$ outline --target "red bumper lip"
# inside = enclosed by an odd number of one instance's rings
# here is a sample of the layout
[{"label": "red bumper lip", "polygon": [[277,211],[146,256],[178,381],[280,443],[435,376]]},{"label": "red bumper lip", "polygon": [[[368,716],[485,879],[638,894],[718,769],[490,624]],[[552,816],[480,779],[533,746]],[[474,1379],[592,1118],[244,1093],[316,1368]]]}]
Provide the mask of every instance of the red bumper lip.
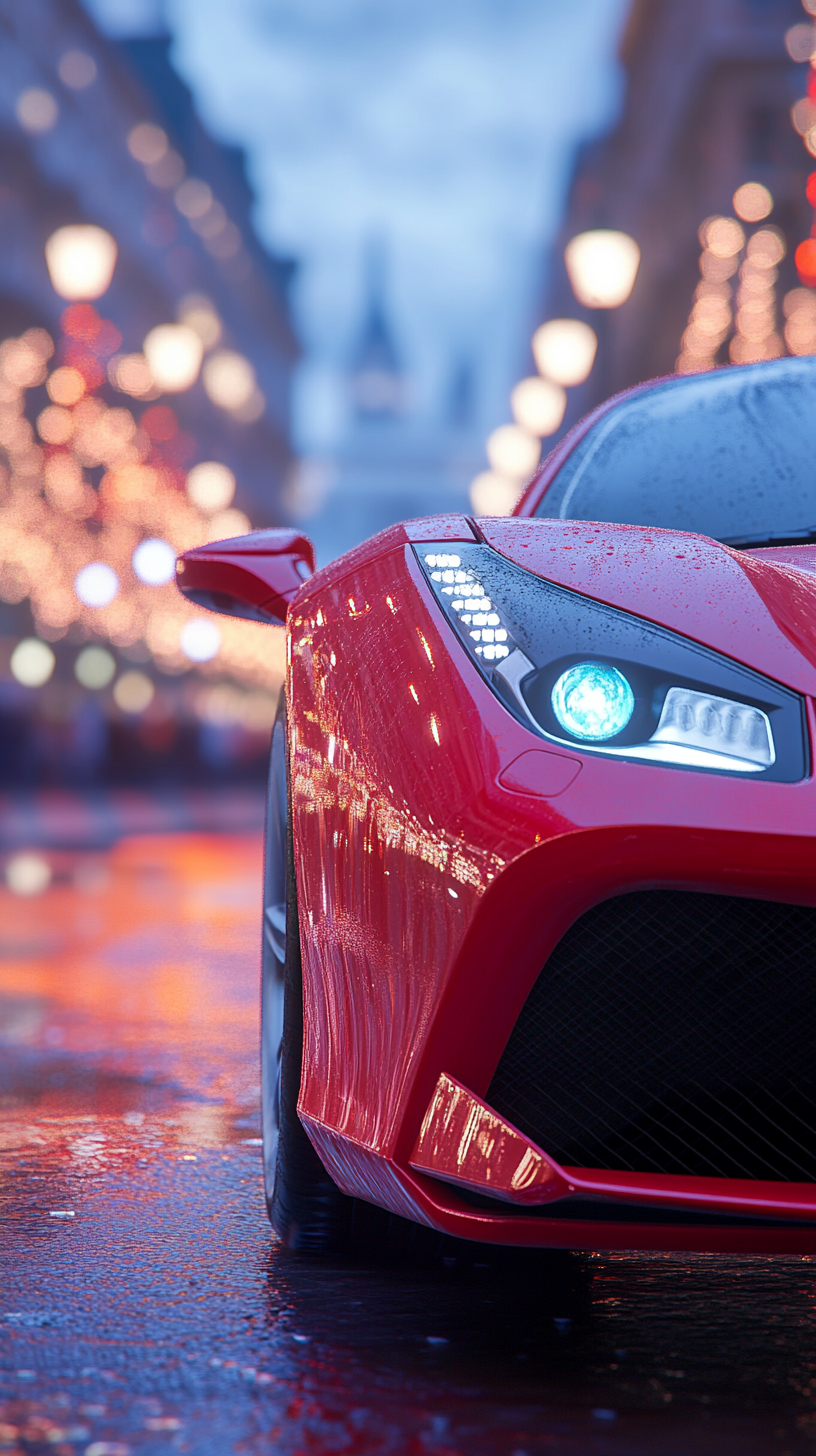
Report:
[{"label": "red bumper lip", "polygon": [[568,1217],[570,1202],[589,1199],[677,1211],[779,1219],[816,1219],[816,1184],[658,1174],[563,1166],[456,1079],[442,1073],[439,1078],[410,1159],[411,1168],[448,1183],[528,1210],[562,1204]]}]

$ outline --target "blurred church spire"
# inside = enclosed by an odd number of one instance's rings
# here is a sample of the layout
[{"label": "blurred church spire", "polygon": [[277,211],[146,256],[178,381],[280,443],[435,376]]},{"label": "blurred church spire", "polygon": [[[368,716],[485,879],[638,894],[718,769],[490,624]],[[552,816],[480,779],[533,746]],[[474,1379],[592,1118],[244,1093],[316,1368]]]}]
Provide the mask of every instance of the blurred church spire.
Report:
[{"label": "blurred church spire", "polygon": [[401,413],[405,394],[405,380],[402,364],[394,341],[386,306],[386,249],[381,239],[371,239],[366,248],[364,265],[365,273],[365,303],[362,327],[352,356],[349,381],[352,401],[359,420],[382,421],[395,418]]}]

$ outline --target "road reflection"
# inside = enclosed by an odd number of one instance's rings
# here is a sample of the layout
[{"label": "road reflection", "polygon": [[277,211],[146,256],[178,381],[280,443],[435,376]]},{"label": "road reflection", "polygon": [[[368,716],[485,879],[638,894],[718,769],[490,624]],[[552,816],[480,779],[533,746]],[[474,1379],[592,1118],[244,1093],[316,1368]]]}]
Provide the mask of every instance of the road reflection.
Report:
[{"label": "road reflection", "polygon": [[737,1259],[515,1253],[453,1243],[395,1226],[390,1249],[374,1260],[362,1229],[358,1259],[341,1264],[298,1260],[273,1242],[265,1219],[260,1174],[257,1053],[260,851],[258,837],[189,835],[124,840],[107,854],[49,853],[52,882],[42,894],[23,898],[0,889],[0,1251],[0,1449],[119,1456],[145,1451],[405,1453],[412,1456],[659,1453],[663,1456],[812,1451],[816,1429],[814,1264],[809,1258]]}]

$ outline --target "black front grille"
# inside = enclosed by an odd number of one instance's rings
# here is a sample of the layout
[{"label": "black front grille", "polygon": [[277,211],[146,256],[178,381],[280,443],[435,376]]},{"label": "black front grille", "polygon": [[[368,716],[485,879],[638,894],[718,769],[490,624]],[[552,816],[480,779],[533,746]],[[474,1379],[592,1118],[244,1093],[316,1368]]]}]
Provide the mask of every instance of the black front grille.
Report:
[{"label": "black front grille", "polygon": [[816,1183],[816,910],[763,901],[688,892],[652,891],[623,895],[593,908],[568,931],[548,960],[519,1017],[486,1097],[493,1107],[564,1166]]}]

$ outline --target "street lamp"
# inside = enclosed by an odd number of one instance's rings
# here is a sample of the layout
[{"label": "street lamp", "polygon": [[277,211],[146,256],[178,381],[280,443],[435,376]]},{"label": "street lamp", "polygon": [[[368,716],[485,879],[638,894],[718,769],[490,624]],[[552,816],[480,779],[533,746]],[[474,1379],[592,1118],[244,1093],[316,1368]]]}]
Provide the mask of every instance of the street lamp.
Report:
[{"label": "street lamp", "polygon": [[164,392],[181,392],[191,387],[198,377],[203,355],[203,345],[198,333],[187,324],[164,324],[156,327],[149,332],[143,343],[144,354],[153,380],[157,388]]},{"label": "street lamp", "polygon": [[540,326],[533,336],[532,349],[537,367],[544,378],[560,386],[573,386],[584,382],[592,369],[597,348],[597,336],[589,324],[577,319],[553,319]]},{"label": "street lamp", "polygon": [[589,308],[616,308],[625,302],[632,291],[640,260],[640,249],[633,238],[622,232],[605,229],[598,229],[576,235],[566,246],[564,257],[570,282],[578,302]]},{"label": "street lamp", "polygon": [[532,474],[539,462],[541,448],[539,439],[520,425],[506,424],[495,429],[490,435],[486,443],[487,456],[493,470],[510,477],[518,479],[520,485]]},{"label": "street lamp", "polygon": [[553,434],[561,425],[566,408],[567,398],[565,390],[559,385],[545,378],[529,377],[520,381],[511,392],[511,408],[517,424],[534,436],[543,437]]},{"label": "street lamp", "polygon": [[95,225],[67,225],[58,229],[49,237],[45,245],[46,262],[51,282],[56,293],[64,299],[73,301],[97,299],[106,292],[111,282],[117,257],[117,246],[113,237],[105,230]]}]

